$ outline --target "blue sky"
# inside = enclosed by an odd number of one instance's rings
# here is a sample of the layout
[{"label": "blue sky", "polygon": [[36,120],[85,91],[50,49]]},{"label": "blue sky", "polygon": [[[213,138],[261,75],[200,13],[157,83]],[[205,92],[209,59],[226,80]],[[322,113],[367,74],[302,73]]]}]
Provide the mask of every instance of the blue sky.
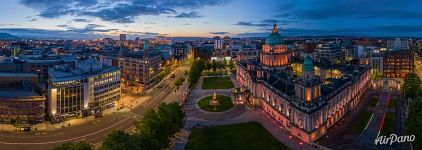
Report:
[{"label": "blue sky", "polygon": [[281,27],[280,32],[287,36],[299,36],[308,35],[312,36],[333,35],[391,36],[395,37],[408,36],[422,36],[422,0],[416,0],[282,0],[3,0],[0,6],[0,32],[10,33],[19,36],[81,38],[91,38],[113,36],[123,33],[133,36],[148,37],[159,35],[172,36],[192,36],[211,37],[217,35],[226,35],[239,37],[258,36],[265,36],[270,32],[272,24],[277,23]]}]

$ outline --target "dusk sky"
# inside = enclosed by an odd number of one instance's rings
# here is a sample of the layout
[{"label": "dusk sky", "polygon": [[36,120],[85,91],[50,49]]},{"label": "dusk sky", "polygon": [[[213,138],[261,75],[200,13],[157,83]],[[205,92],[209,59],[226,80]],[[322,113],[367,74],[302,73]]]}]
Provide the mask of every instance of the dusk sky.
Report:
[{"label": "dusk sky", "polygon": [[179,36],[211,37],[217,35],[227,35],[236,37],[266,36],[270,31],[273,23],[279,24],[281,34],[288,36],[299,36],[308,35],[312,36],[331,35],[390,36],[394,37],[407,36],[422,36],[422,0],[416,0],[282,0],[2,0],[0,7],[0,33],[10,33],[17,36],[28,37],[64,37],[89,38],[113,36],[123,33],[144,38],[158,35],[162,35],[174,37]]}]

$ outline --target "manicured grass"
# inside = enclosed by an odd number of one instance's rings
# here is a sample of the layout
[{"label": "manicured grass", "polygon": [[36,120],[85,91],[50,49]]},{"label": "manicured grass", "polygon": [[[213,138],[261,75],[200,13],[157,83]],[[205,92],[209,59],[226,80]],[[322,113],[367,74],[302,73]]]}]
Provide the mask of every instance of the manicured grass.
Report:
[{"label": "manicured grass", "polygon": [[204,77],[203,82],[202,89],[229,89],[234,87],[234,86],[229,77]]},{"label": "manicured grass", "polygon": [[396,107],[397,99],[390,99],[388,106],[390,108],[395,108]]},{"label": "manicured grass", "polygon": [[225,111],[233,107],[233,104],[231,100],[231,97],[221,95],[217,95],[217,99],[220,101],[220,105],[216,106],[216,110],[214,110],[214,106],[211,106],[210,104],[210,100],[211,100],[213,96],[208,96],[203,98],[198,102],[198,106],[203,110],[211,112],[218,112]]},{"label": "manicured grass", "polygon": [[389,136],[391,134],[395,133],[395,114],[390,112],[391,113],[386,113],[386,115],[384,121],[383,127],[381,131],[380,135],[384,135]]},{"label": "manicured grass", "polygon": [[204,76],[216,76],[227,75],[227,71],[223,70],[225,71],[203,71],[202,74]]},{"label": "manicured grass", "polygon": [[201,128],[193,128],[185,148],[187,150],[247,150],[285,150],[290,149],[281,143],[276,139],[260,124],[256,122],[249,122],[247,123],[236,124],[230,125],[224,125],[211,127]]},{"label": "manicured grass", "polygon": [[376,107],[378,100],[378,96],[374,96],[369,100],[368,105],[368,106],[375,107]]},{"label": "manicured grass", "polygon": [[350,129],[348,133],[351,134],[358,134],[362,132],[366,126],[368,122],[369,121],[372,114],[373,113],[365,110],[364,111],[358,119],[353,125]]}]

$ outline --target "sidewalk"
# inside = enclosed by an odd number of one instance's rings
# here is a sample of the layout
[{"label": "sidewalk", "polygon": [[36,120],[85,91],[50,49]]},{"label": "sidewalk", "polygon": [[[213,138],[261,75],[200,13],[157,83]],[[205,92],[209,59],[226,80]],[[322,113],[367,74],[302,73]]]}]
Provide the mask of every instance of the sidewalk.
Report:
[{"label": "sidewalk", "polygon": [[[67,121],[65,121],[62,123],[54,123],[54,124],[48,121],[34,125],[31,126],[31,130],[34,131],[53,131],[65,128],[77,125],[79,125],[91,122],[97,120],[93,117],[95,116],[88,116],[88,117],[72,119]],[[117,106],[103,111],[103,116],[107,116],[115,112],[126,112],[130,111],[130,109],[126,108],[121,109],[118,111],[117,110]],[[19,131],[19,128],[16,128],[14,125],[10,124],[0,124],[1,128],[1,131],[6,132]]]}]

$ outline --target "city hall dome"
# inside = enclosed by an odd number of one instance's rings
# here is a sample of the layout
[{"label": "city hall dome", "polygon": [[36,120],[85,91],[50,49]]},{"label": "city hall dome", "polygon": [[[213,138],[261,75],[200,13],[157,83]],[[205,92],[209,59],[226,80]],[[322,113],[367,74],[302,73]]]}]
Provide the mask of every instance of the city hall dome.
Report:
[{"label": "city hall dome", "polygon": [[285,44],[284,43],[283,37],[278,33],[278,28],[276,24],[273,25],[272,33],[268,36],[266,40],[266,44],[272,46],[281,44]]}]

